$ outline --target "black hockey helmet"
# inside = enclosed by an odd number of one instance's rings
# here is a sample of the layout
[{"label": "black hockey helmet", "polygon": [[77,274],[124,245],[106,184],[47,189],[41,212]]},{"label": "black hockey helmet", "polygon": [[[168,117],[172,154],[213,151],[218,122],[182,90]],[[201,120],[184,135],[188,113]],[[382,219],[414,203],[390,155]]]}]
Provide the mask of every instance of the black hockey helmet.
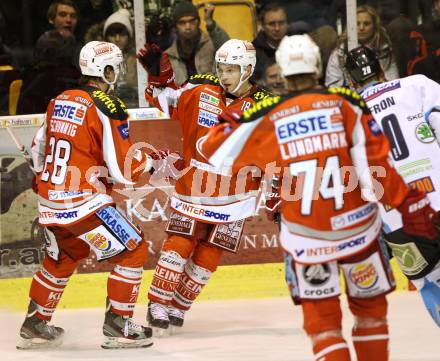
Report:
[{"label": "black hockey helmet", "polygon": [[363,83],[373,77],[378,76],[382,73],[382,69],[380,65],[378,57],[376,52],[365,46],[362,45],[349,51],[346,57],[345,63],[345,67],[352,79],[355,83],[359,84]]}]

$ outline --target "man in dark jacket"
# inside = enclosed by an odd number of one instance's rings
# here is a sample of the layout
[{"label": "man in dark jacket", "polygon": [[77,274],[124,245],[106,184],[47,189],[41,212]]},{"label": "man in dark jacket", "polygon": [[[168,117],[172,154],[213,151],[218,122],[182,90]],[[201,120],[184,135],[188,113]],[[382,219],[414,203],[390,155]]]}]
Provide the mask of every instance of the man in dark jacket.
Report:
[{"label": "man in dark jacket", "polygon": [[267,4],[262,10],[260,14],[260,19],[262,30],[258,33],[256,38],[252,42],[256,50],[257,62],[253,78],[256,81],[260,80],[264,75],[264,71],[267,65],[275,61],[275,53],[282,38],[286,35],[288,26],[287,21],[287,16],[285,10],[282,6],[275,4]]}]

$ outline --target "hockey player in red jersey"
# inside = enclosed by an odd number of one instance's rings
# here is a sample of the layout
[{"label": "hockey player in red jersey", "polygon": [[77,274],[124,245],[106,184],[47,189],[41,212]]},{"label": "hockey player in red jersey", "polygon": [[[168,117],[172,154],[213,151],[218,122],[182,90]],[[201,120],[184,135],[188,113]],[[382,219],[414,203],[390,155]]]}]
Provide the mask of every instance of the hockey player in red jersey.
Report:
[{"label": "hockey player in red jersey", "polygon": [[351,361],[347,344],[342,334],[342,316],[339,300],[340,291],[339,271],[344,275],[349,305],[355,321],[352,330],[352,338],[358,361],[388,361],[388,335],[386,294],[394,289],[394,282],[388,262],[377,239],[382,225],[376,201],[383,202],[398,209],[402,216],[404,231],[432,239],[438,234],[432,221],[435,214],[424,193],[409,189],[388,161],[389,147],[388,143],[359,95],[347,89],[337,88],[326,89],[319,86],[317,80],[320,70],[319,49],[307,35],[284,37],[276,53],[277,60],[287,81],[289,93],[286,97],[270,97],[252,106],[239,121],[218,125],[211,130],[200,146],[201,152],[213,166],[219,167],[226,163],[231,164],[233,174],[243,166],[254,165],[263,170],[273,161],[281,168],[281,226],[280,239],[282,246],[292,257],[296,281],[296,299],[302,305],[305,331],[311,339],[316,360],[337,361]]},{"label": "hockey player in red jersey", "polygon": [[113,183],[131,184],[144,172],[150,170],[152,159],[140,150],[132,151],[128,130],[128,114],[124,103],[118,98],[107,93],[114,85],[122,68],[123,57],[119,48],[112,43],[92,41],[82,48],[79,61],[84,85],[80,88],[65,91],[52,100],[47,109],[45,122],[35,136],[32,151],[35,169],[37,173],[39,221],[44,228],[46,251],[41,270],[35,273],[30,288],[30,302],[28,312],[20,331],[21,340],[17,348],[22,349],[56,346],[61,343],[64,329],[48,324],[62,296],[64,290],[79,261],[87,257],[92,249],[98,260],[107,260],[114,265],[107,282],[107,306],[103,328],[105,339],[102,348],[121,348],[144,347],[152,345],[152,329],[134,323],[132,317],[138,295],[145,261],[147,256],[147,247],[141,231],[124,217],[115,207],[115,202],[110,195]]},{"label": "hockey player in red jersey", "polygon": [[[218,116],[227,108],[242,111],[247,109],[256,101],[264,98],[268,94],[249,81],[256,64],[255,50],[250,42],[233,39],[226,42],[220,47],[215,56],[217,77],[211,74],[193,75],[179,90],[173,85],[173,75],[165,54],[160,57],[150,55],[158,49],[148,45],[138,56],[149,72],[150,83],[146,91],[147,99],[171,114],[181,124],[183,136],[184,163],[189,170],[178,180],[170,203],[172,210],[167,227],[168,239],[164,242],[148,296],[150,300],[148,318],[151,326],[166,329],[170,325],[183,326],[184,312],[188,310],[219,264],[223,250],[234,252],[238,250],[245,219],[254,214],[260,178],[247,173],[240,176],[231,176],[227,169],[213,167],[202,158],[197,151],[199,141],[218,121]],[[156,59],[156,64],[151,63],[152,59]]]}]

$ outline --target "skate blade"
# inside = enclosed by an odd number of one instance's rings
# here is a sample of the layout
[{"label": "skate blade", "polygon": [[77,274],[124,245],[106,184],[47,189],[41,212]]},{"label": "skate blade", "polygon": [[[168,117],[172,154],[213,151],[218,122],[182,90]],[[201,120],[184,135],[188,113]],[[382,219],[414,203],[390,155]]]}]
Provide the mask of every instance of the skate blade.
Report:
[{"label": "skate blade", "polygon": [[17,345],[16,344],[16,349],[20,350],[24,350],[41,349],[53,348],[57,347],[62,344],[62,336],[61,336],[54,340],[47,340],[40,338],[35,338],[27,339],[20,337],[20,339]]},{"label": "skate blade", "polygon": [[141,348],[145,348],[149,347],[153,345],[153,340],[150,338],[139,340],[132,340],[124,338],[116,337],[110,337],[106,336],[103,343],[100,345],[104,349],[118,349]]}]

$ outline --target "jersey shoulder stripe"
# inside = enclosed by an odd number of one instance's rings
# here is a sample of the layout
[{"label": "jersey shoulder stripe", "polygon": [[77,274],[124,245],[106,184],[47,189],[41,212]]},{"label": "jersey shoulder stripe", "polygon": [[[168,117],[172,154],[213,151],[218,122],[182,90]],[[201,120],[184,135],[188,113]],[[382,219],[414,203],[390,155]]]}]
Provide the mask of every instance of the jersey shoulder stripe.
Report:
[{"label": "jersey shoulder stripe", "polygon": [[364,113],[368,113],[369,114],[370,112],[365,102],[361,96],[356,92],[350,89],[342,87],[331,87],[327,89],[330,94],[337,94],[341,96],[346,100],[353,105],[357,106],[362,109]]},{"label": "jersey shoulder stripe", "polygon": [[245,111],[242,116],[238,122],[243,123],[251,122],[256,120],[260,118],[268,113],[274,108],[282,102],[283,98],[279,96],[268,96],[263,99],[251,105],[250,108]]},{"label": "jersey shoulder stripe", "polygon": [[196,84],[198,84],[196,85],[202,84],[219,85],[219,81],[218,77],[212,74],[207,73],[203,74],[197,74],[190,76],[188,80],[187,79],[187,83]]},{"label": "jersey shoulder stripe", "polygon": [[128,116],[127,108],[122,100],[115,96],[107,94],[100,90],[94,90],[87,91],[94,102],[97,108],[101,111],[107,116],[112,119],[123,121],[127,120]]}]

